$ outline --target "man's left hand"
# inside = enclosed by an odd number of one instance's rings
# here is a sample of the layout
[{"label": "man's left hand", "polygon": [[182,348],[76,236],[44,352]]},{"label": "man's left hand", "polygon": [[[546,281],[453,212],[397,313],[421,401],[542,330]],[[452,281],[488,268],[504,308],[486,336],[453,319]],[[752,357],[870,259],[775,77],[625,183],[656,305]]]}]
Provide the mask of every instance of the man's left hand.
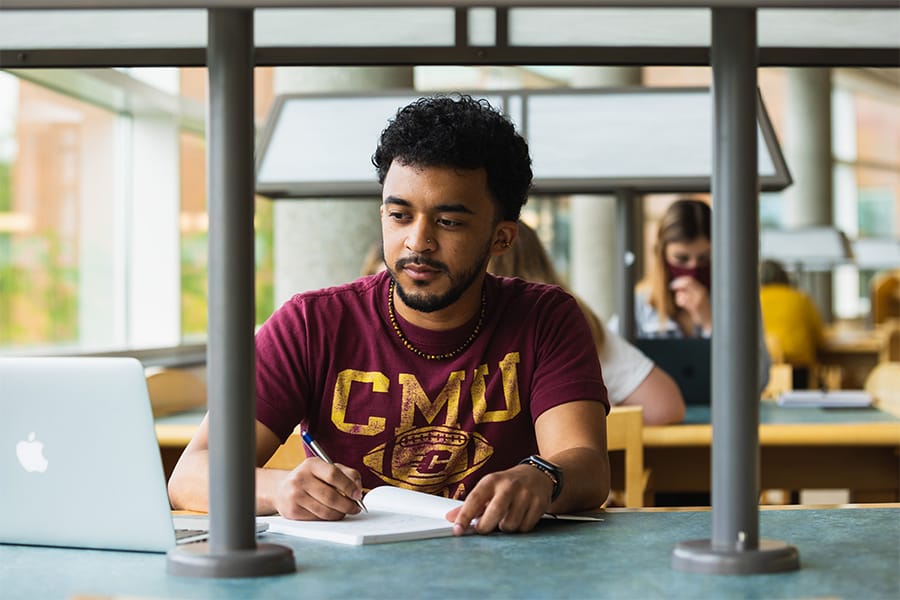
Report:
[{"label": "man's left hand", "polygon": [[463,505],[451,511],[446,515],[447,519],[455,523],[454,535],[463,535],[471,525],[478,533],[489,533],[499,528],[502,532],[524,532],[532,530],[550,506],[553,489],[553,481],[539,470],[529,465],[518,465],[507,470],[490,474],[481,479],[467,497]]}]

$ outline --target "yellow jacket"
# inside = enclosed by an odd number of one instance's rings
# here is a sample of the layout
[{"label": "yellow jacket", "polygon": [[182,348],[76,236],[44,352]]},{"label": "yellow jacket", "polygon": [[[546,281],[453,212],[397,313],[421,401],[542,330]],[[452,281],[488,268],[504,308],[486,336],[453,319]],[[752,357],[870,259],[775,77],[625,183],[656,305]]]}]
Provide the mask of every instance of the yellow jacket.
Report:
[{"label": "yellow jacket", "polygon": [[790,286],[782,284],[770,284],[761,287],[760,298],[764,329],[767,337],[772,337],[780,346],[785,362],[798,366],[810,366],[816,363],[817,349],[821,342],[823,329],[820,315],[815,305],[806,294]]}]

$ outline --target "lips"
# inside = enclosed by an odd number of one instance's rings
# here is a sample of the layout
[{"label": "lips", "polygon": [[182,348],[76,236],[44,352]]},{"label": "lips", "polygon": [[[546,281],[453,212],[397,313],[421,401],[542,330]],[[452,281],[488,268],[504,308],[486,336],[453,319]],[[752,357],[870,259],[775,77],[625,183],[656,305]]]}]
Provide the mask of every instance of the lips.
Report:
[{"label": "lips", "polygon": [[403,268],[404,273],[412,279],[414,280],[421,281],[429,280],[433,279],[439,275],[441,271],[419,265],[410,264]]},{"label": "lips", "polygon": [[429,264],[430,261],[419,259],[410,259],[408,258],[397,261],[397,270],[400,270],[414,281],[431,281],[445,271],[440,264]]}]

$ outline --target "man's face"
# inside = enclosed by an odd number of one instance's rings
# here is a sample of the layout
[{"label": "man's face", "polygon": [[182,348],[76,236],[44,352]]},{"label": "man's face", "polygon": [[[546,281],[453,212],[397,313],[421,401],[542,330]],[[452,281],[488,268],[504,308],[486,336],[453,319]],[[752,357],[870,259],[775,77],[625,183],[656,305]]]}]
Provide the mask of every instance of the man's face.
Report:
[{"label": "man's face", "polygon": [[420,167],[407,165],[394,161],[386,176],[383,187],[383,203],[381,209],[385,262],[397,285],[397,293],[406,305],[421,312],[431,312],[447,308],[466,293],[484,272],[488,258],[495,251],[501,251],[508,239],[509,222],[494,223],[496,209],[487,188],[485,170],[462,170],[445,167]]}]

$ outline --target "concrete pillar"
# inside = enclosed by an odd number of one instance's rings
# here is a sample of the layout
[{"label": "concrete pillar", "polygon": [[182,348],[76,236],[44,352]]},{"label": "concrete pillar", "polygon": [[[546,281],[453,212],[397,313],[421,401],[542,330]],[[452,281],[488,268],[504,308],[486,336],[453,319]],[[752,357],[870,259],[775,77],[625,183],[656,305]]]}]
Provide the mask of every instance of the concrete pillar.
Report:
[{"label": "concrete pillar", "polygon": [[[786,108],[784,123],[784,155],[795,183],[784,191],[784,227],[791,228],[833,224],[832,132],[831,123],[831,70],[826,68],[792,68],[785,71],[787,75]],[[826,321],[832,320],[832,276],[828,273],[803,273],[799,283],[810,293]]]},{"label": "concrete pillar", "polygon": [[[571,287],[604,321],[617,312],[617,274],[621,267],[616,260],[616,201],[614,196],[586,195],[573,195],[570,199],[571,220],[570,273],[569,282]],[[572,87],[637,86],[642,85],[642,72],[640,67],[577,67],[571,80]],[[638,239],[635,247],[642,248],[642,242]],[[638,196],[634,199],[640,203],[642,198]]]},{"label": "concrete pillar", "polygon": [[[273,213],[274,241],[274,292],[276,308],[295,293],[345,283],[357,277],[366,252],[373,241],[380,239],[379,198],[365,199],[331,198],[327,199],[281,200],[276,202]],[[413,69],[408,67],[282,67],[275,70],[274,87],[276,93],[348,92],[366,90],[413,89]],[[373,153],[378,139],[372,139]],[[385,114],[385,124],[392,115]],[[377,177],[372,166],[372,178]]]}]

